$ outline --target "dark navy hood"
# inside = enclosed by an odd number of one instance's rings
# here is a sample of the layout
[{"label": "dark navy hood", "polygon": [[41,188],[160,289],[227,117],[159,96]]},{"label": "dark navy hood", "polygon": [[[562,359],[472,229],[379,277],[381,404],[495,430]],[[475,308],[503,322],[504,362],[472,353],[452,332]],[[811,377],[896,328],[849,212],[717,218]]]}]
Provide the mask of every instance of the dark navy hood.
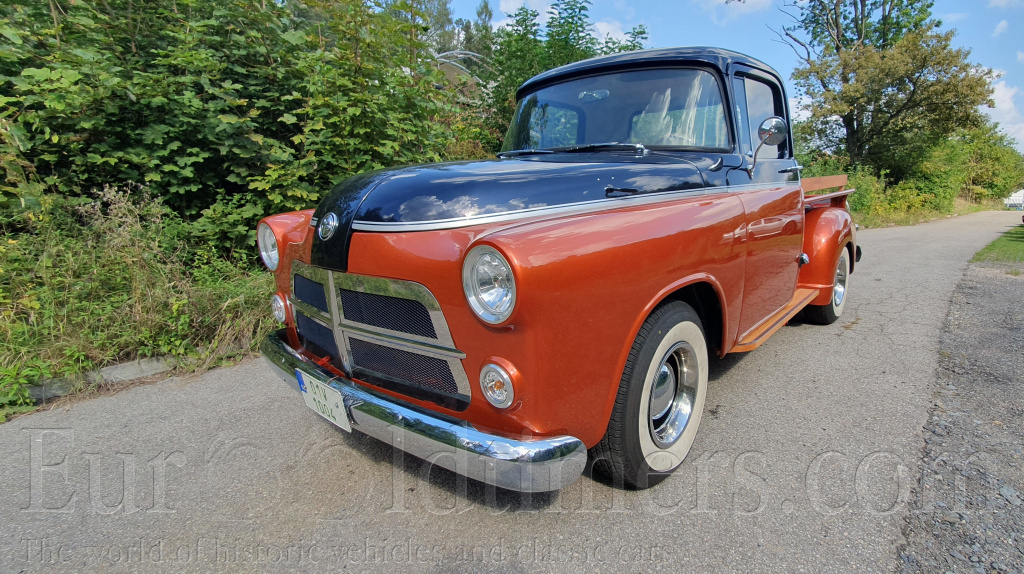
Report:
[{"label": "dark navy hood", "polygon": [[602,199],[621,194],[641,194],[703,188],[704,181],[696,164],[675,155],[634,156],[630,154],[602,153],[598,154],[548,154],[506,159],[429,164],[381,170],[356,176],[337,184],[321,202],[314,215],[318,222],[330,211],[340,219],[337,231],[325,242],[315,235],[312,250],[312,264],[342,271],[347,269],[349,243],[354,223],[418,223],[462,219],[471,226],[473,217],[513,212],[525,209],[566,205]]}]

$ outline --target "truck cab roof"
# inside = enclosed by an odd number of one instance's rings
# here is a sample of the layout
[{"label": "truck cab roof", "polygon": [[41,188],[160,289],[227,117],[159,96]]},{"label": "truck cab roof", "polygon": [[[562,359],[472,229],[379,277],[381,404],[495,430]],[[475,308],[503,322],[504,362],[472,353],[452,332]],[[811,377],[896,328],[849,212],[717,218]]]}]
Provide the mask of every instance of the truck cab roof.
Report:
[{"label": "truck cab roof", "polygon": [[611,71],[641,69],[645,67],[666,67],[697,64],[715,68],[723,74],[727,73],[733,64],[740,64],[758,69],[773,76],[781,84],[783,79],[773,68],[756,59],[738,52],[714,47],[675,47],[669,48],[634,51],[591,58],[556,68],[542,73],[526,81],[517,91],[517,100],[543,87],[576,77]]}]

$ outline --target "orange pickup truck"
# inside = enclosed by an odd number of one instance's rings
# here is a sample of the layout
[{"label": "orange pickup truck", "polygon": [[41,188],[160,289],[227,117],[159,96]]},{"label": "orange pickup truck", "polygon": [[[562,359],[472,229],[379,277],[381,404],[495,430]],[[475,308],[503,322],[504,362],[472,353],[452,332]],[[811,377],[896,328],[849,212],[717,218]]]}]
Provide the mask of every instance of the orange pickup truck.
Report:
[{"label": "orange pickup truck", "polygon": [[704,409],[710,355],[752,351],[799,312],[811,322],[831,324],[844,312],[851,274],[861,254],[846,202],[845,178],[802,179],[793,152],[787,98],[778,72],[751,57],[714,48],[677,48],[633,52],[591,59],[545,72],[519,87],[517,110],[497,159],[401,167],[362,174],[337,184],[315,209],[266,217],[258,226],[259,253],[277,280],[272,310],[283,327],[264,340],[260,349],[274,370],[297,390],[305,405],[343,430],[364,432],[429,462],[501,488],[525,491],[554,491],[578,480],[590,455],[594,467],[620,485],[643,488],[654,484],[677,468],[691,448]]}]

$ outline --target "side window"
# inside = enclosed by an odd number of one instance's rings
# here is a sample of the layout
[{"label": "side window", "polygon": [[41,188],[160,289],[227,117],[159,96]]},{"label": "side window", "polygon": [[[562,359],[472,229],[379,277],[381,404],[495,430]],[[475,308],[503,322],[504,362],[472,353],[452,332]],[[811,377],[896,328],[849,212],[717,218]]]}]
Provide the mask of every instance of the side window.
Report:
[{"label": "side window", "polygon": [[532,109],[529,122],[530,148],[548,148],[577,145],[579,137],[579,114],[574,111],[544,103]]},{"label": "side window", "polygon": [[[752,149],[756,149],[759,142],[758,129],[761,123],[770,116],[784,116],[784,112],[779,91],[771,85],[751,77],[743,77],[744,88],[743,92],[746,102],[746,113]],[[777,146],[764,146],[758,155],[758,159],[767,159],[784,157],[788,146],[784,143]]]}]

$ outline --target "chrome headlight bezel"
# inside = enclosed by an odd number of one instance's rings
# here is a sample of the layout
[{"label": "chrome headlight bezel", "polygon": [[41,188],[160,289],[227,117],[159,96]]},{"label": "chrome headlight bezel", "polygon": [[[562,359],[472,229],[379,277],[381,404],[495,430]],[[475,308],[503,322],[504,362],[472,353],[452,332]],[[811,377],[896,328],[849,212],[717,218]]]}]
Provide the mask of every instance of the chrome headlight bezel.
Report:
[{"label": "chrome headlight bezel", "polygon": [[271,300],[271,304],[272,314],[279,323],[287,323],[287,312],[288,304],[285,298],[279,294],[275,294]]},{"label": "chrome headlight bezel", "polygon": [[280,254],[276,235],[271,227],[266,223],[260,223],[257,232],[257,242],[261,258],[268,269],[274,271],[278,268],[280,261]]},{"label": "chrome headlight bezel", "polygon": [[511,376],[505,369],[495,363],[489,363],[480,372],[480,385],[483,395],[490,404],[499,409],[505,409],[513,405],[515,394]]},{"label": "chrome headlight bezel", "polygon": [[[511,266],[503,255],[496,249],[487,245],[479,245],[470,250],[463,263],[462,276],[464,294],[473,312],[484,322],[493,325],[497,325],[506,321],[511,315],[515,308],[517,292],[514,274]],[[494,304],[489,303],[480,288],[479,274],[484,271],[480,266],[486,264],[497,265],[502,268],[507,279],[507,285],[498,289],[503,289],[503,293]]]}]

